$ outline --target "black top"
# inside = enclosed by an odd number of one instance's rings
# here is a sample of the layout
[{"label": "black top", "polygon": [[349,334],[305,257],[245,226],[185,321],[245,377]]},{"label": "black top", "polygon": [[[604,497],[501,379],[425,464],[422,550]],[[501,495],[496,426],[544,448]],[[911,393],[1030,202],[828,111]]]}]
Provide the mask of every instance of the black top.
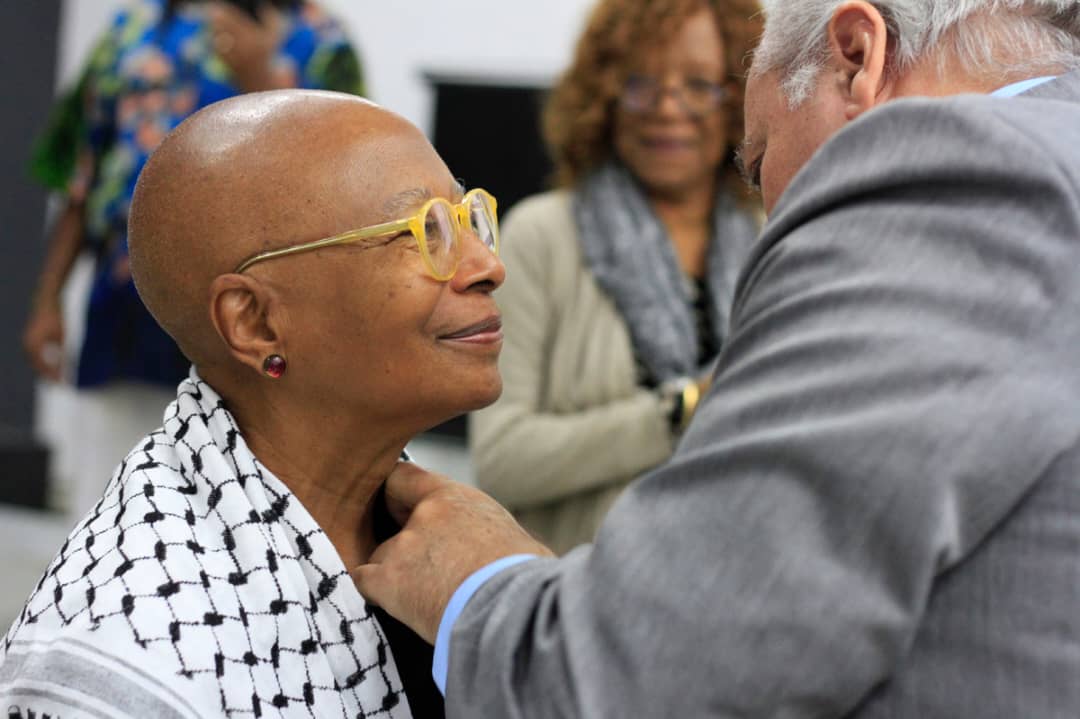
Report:
[{"label": "black top", "polygon": [[[697,363],[699,368],[705,366],[715,358],[720,349],[719,339],[715,334],[712,321],[712,309],[709,297],[709,289],[706,279],[688,277],[688,288],[691,294],[690,306],[695,324],[698,341],[698,349]],[[639,380],[643,386],[653,389],[659,386],[660,382],[646,368],[635,353],[635,363]]]},{"label": "black top", "polygon": [[[384,633],[394,658],[413,716],[419,719],[443,719],[445,715],[443,697],[432,677],[433,647],[407,627],[378,607],[373,607],[373,614]],[[373,527],[376,541],[382,543],[397,533],[400,529],[385,507],[384,491],[381,487],[375,500]]]},{"label": "black top", "polygon": [[712,305],[710,301],[709,289],[706,278],[693,278],[693,283],[695,291],[691,303],[697,331],[698,343],[698,365],[703,366],[712,360],[719,351],[719,343],[714,331],[712,319]]}]

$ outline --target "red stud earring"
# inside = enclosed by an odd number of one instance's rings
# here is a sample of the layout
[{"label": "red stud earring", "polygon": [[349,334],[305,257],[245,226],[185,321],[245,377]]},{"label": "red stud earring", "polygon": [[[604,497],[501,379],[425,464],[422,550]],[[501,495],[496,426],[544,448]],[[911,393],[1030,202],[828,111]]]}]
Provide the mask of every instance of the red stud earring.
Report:
[{"label": "red stud earring", "polygon": [[266,375],[275,379],[280,378],[285,373],[287,365],[286,361],[280,354],[272,354],[265,359],[263,365],[263,370]]}]

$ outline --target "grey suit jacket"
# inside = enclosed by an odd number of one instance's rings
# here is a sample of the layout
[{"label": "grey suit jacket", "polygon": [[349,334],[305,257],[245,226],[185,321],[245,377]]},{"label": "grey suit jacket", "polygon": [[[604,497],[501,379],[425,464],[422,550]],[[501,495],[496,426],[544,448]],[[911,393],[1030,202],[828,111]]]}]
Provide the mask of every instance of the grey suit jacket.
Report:
[{"label": "grey suit jacket", "polygon": [[732,328],[712,391],[671,461],[634,484],[614,507],[594,544],[564,558],[521,564],[489,581],[465,608],[452,635],[447,704],[449,717],[773,717],[1077,719],[1080,715],[1080,74],[1071,74],[1018,99],[977,96],[892,102],[853,122],[822,147],[789,186],[759,240],[739,283]]}]

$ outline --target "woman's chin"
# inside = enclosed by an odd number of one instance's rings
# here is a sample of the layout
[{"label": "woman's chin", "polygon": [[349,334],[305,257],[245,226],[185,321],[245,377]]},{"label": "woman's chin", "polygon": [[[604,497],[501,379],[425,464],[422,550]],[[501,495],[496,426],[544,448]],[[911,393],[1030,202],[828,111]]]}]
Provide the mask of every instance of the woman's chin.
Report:
[{"label": "woman's chin", "polygon": [[497,375],[496,380],[489,386],[478,404],[469,411],[481,409],[494,403],[501,396],[503,387],[501,377]]},{"label": "woman's chin", "polygon": [[466,407],[462,411],[462,413],[478,410],[486,407],[494,403],[501,395],[503,386],[501,377],[496,370],[489,380],[481,384],[476,385],[469,393],[468,397],[464,398],[463,403]]},{"label": "woman's chin", "polygon": [[432,414],[426,421],[427,426],[421,431],[425,431],[450,420],[473,411],[482,409],[494,403],[500,396],[502,392],[502,384],[501,377],[496,372],[493,380],[480,384],[474,384],[468,387],[460,387],[460,392],[447,400],[440,410]]}]

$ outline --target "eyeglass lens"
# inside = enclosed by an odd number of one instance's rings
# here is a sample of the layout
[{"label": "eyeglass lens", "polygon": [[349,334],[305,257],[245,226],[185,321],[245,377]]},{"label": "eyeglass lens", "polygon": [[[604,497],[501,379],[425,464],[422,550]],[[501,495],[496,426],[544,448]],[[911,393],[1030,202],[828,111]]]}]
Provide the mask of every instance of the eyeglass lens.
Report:
[{"label": "eyeglass lens", "polygon": [[632,112],[646,112],[655,109],[664,94],[672,92],[685,111],[691,115],[698,116],[712,112],[722,103],[726,94],[724,87],[720,84],[701,77],[690,77],[674,87],[668,88],[655,78],[643,75],[631,75],[626,81],[621,99],[624,108]]},{"label": "eyeglass lens", "polygon": [[[441,277],[447,277],[453,274],[458,260],[460,238],[459,228],[451,206],[444,202],[433,202],[430,207],[424,220],[425,244],[436,273]],[[497,224],[494,208],[489,198],[479,192],[469,198],[467,208],[471,230],[490,251],[497,252]]]},{"label": "eyeglass lens", "polygon": [[468,213],[472,230],[484,245],[493,252],[497,252],[497,227],[495,217],[495,210],[487,196],[481,193],[477,193],[471,197],[468,208]]},{"label": "eyeglass lens", "polygon": [[435,202],[430,207],[425,218],[425,236],[428,253],[437,273],[441,276],[446,276],[452,273],[457,260],[457,250],[458,234],[456,224],[448,205],[442,202]]}]

